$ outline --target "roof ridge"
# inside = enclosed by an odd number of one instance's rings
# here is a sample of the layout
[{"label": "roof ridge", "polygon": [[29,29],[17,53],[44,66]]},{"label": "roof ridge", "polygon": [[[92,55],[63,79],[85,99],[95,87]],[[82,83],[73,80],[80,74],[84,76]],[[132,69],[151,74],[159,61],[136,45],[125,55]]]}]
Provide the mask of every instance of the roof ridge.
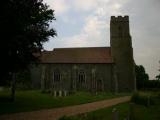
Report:
[{"label": "roof ridge", "polygon": [[55,48],[52,50],[57,49],[83,49],[92,48],[90,49],[95,48],[110,48],[110,46],[105,46],[101,47],[74,47],[62,48]]},{"label": "roof ridge", "polygon": [[70,48],[56,48],[52,51],[46,51],[42,52],[42,56],[41,57],[42,63],[65,63],[63,62],[68,63],[113,63],[113,60],[111,54],[111,47],[107,47],[108,46],[104,47],[92,47]]}]

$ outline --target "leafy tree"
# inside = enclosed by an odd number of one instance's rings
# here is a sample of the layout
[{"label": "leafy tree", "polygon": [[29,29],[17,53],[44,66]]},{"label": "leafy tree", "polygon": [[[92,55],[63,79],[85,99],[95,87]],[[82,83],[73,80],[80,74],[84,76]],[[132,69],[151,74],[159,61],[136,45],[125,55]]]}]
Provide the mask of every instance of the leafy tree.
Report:
[{"label": "leafy tree", "polygon": [[155,77],[157,78],[155,79],[160,80],[160,74]]},{"label": "leafy tree", "polygon": [[[156,80],[160,80],[160,74],[159,72],[159,75],[156,76]],[[160,68],[157,70],[160,72]],[[160,60],[159,63],[160,65]],[[159,65],[159,67],[160,67],[160,66]]]},{"label": "leafy tree", "polygon": [[[43,49],[43,43],[47,41],[49,37],[54,37],[56,34],[55,30],[49,27],[49,23],[54,20],[55,20],[54,14],[54,10],[49,9],[49,8],[50,7],[43,3],[43,0],[3,0],[0,5],[0,9],[1,13],[0,18],[0,26],[1,42],[0,46],[1,60],[0,64],[2,72],[1,71],[0,79],[0,83],[4,83],[10,74],[12,77],[14,82],[15,78],[15,73],[25,69],[30,62],[34,62],[38,61],[38,58],[40,54]],[[13,88],[12,90],[13,96],[14,94],[14,90]],[[13,87],[14,89],[14,84],[13,83]]]},{"label": "leafy tree", "polygon": [[136,74],[136,78],[137,88],[140,89],[145,88],[146,85],[148,80],[149,80],[149,75],[145,72],[145,68],[141,65],[136,65],[135,70]]}]

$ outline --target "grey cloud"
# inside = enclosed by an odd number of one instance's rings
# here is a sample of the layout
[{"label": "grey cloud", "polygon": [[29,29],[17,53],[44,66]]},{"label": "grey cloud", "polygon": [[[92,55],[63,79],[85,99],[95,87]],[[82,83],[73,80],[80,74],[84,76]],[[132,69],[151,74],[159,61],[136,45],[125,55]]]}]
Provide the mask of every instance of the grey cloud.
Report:
[{"label": "grey cloud", "polygon": [[132,0],[130,0],[130,2],[124,6],[123,11],[124,13],[128,13],[130,15],[131,27],[133,42],[134,52],[135,60],[137,64],[141,64],[145,66],[146,70],[149,74],[151,79],[153,79],[158,72],[158,62],[160,59],[160,16],[158,12],[160,11],[160,1],[158,0],[141,0],[136,2]]}]

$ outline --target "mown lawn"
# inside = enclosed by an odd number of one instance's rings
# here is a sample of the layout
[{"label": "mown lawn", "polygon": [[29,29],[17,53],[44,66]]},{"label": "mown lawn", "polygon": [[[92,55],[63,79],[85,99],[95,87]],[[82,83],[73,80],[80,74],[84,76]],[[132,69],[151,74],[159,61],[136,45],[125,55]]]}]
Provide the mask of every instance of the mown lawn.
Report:
[{"label": "mown lawn", "polygon": [[42,109],[52,108],[59,107],[67,106],[80,104],[92,102],[101,100],[113,98],[123,96],[130,95],[127,93],[116,94],[108,93],[99,93],[96,95],[94,95],[88,92],[78,92],[69,96],[63,97],[54,97],[49,94],[41,93],[41,92],[37,90],[38,91],[16,91],[16,98],[15,102],[12,102],[9,100],[10,92],[9,90],[5,90],[0,92],[0,114],[4,114],[20,112],[37,110]]},{"label": "mown lawn", "polygon": [[[115,107],[118,110],[119,114],[119,120],[123,120],[129,115],[130,107],[130,103],[128,102],[129,103],[124,103],[120,104],[107,108],[106,108],[91,112],[79,115],[70,117],[65,117],[60,119],[63,120],[113,120],[112,117],[112,112]],[[137,104],[133,104],[133,109],[132,115],[134,116],[134,120],[160,120],[160,96],[156,98],[154,93],[153,95],[155,103],[153,105],[147,106]],[[148,93],[141,92],[141,94],[145,94],[148,95]],[[150,95],[152,94],[150,93],[149,93]]]}]

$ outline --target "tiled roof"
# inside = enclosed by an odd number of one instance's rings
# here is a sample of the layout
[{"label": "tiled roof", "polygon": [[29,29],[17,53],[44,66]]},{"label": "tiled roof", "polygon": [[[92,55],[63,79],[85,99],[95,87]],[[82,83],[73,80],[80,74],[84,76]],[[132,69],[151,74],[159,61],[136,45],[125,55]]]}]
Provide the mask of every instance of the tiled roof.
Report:
[{"label": "tiled roof", "polygon": [[110,47],[88,47],[86,48],[57,48],[52,51],[43,51],[42,54],[41,58],[40,58],[42,63],[113,63],[113,60],[111,56],[111,51]]}]

